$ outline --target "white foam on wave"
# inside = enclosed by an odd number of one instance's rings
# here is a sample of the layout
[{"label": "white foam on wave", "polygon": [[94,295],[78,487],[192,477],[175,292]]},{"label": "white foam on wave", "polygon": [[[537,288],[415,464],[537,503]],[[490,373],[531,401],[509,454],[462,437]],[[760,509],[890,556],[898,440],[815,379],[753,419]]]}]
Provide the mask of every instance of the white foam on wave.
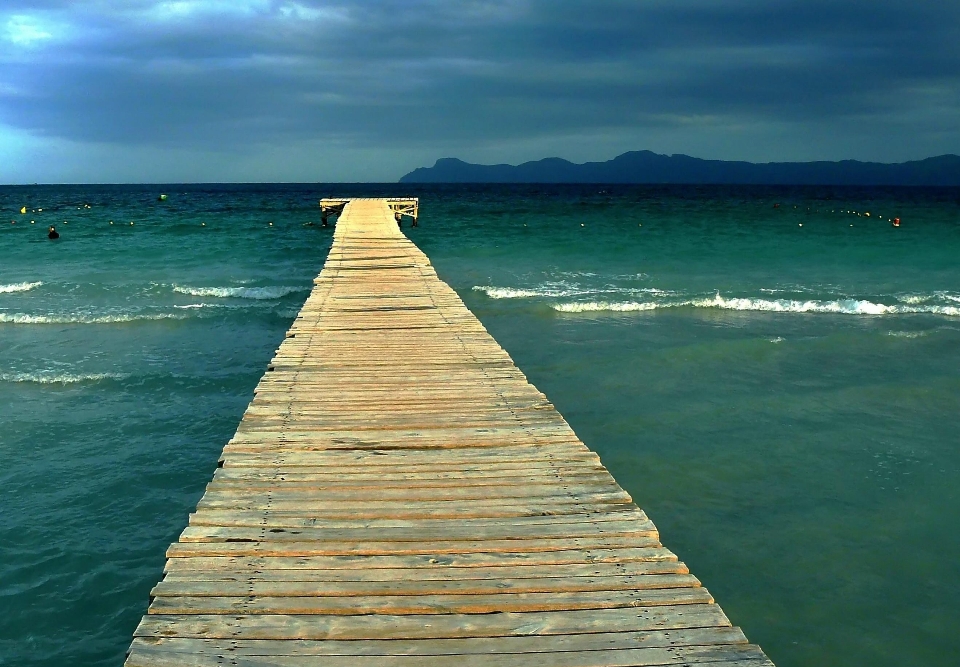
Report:
[{"label": "white foam on wave", "polygon": [[186,319],[186,314],[167,313],[145,314],[91,315],[83,314],[61,315],[33,315],[21,313],[0,313],[0,323],[25,324],[93,324],[116,323],[170,319]]},{"label": "white foam on wave", "polygon": [[278,299],[289,294],[307,290],[299,286],[238,287],[194,287],[174,285],[173,291],[184,294],[195,296],[225,298],[242,298],[260,300]]},{"label": "white foam on wave", "polygon": [[107,379],[125,379],[126,375],[111,373],[81,374],[23,373],[5,373],[0,375],[0,382],[26,383],[45,384],[61,384],[66,385],[87,382],[96,382]]},{"label": "white foam on wave", "polygon": [[186,310],[207,308],[226,309],[234,309],[243,308],[243,306],[232,305],[220,303],[195,303],[191,304],[177,305],[172,306],[177,309]]},{"label": "white foam on wave", "polygon": [[0,294],[22,292],[31,290],[42,285],[42,281],[37,281],[35,282],[25,282],[1,285],[0,286]]},{"label": "white foam on wave", "polygon": [[934,298],[933,295],[915,294],[911,294],[907,295],[900,295],[896,297],[899,302],[914,305],[928,302]]},{"label": "white foam on wave", "polygon": [[491,299],[549,298],[561,298],[579,296],[613,294],[622,295],[649,294],[655,296],[671,296],[677,293],[655,288],[620,288],[609,286],[593,289],[583,289],[572,287],[561,287],[541,286],[532,289],[526,288],[496,287],[492,286],[474,286],[472,290],[484,292]]},{"label": "white foam on wave", "polygon": [[690,304],[697,307],[747,311],[805,313],[833,313],[871,315],[877,315],[900,312],[905,312],[903,306],[890,306],[869,301],[852,299],[824,301],[816,300],[799,300],[781,299],[773,300],[749,298],[725,298],[718,293],[711,299],[694,300]]},{"label": "white foam on wave", "polygon": [[676,296],[677,292],[655,288],[630,288],[622,291],[629,293],[640,293],[651,294],[655,296]]},{"label": "white foam on wave", "polygon": [[826,301],[812,300],[803,301],[782,299],[776,300],[749,298],[725,298],[718,293],[713,298],[681,301],[677,302],[611,302],[559,303],[552,306],[556,311],[569,313],[606,311],[615,312],[632,312],[653,310],[659,308],[693,307],[698,308],[715,308],[727,310],[787,313],[825,313],[859,315],[877,315],[923,313],[960,317],[960,307],[933,305],[889,305],[863,300],[850,299]]},{"label": "white foam on wave", "polygon": [[927,335],[928,332],[924,331],[890,331],[886,333],[888,336],[900,338],[907,338],[909,339],[922,337]]},{"label": "white foam on wave", "polygon": [[942,292],[938,292],[936,295],[946,300],[957,303],[960,303],[960,296],[955,295]]},{"label": "white foam on wave", "polygon": [[960,308],[949,306],[927,305],[890,305],[872,302],[867,300],[845,299],[825,301],[815,300],[800,301],[796,300],[771,300],[744,298],[724,298],[719,293],[711,299],[694,301],[693,305],[700,307],[713,307],[733,310],[802,313],[829,313],[859,315],[875,315],[925,313],[953,316],[960,316]]},{"label": "white foam on wave", "polygon": [[936,291],[930,294],[905,294],[897,295],[896,298],[899,302],[912,305],[923,304],[933,302],[960,303],[960,296],[944,291]]},{"label": "white foam on wave", "polygon": [[495,299],[528,298],[542,296],[546,296],[541,292],[536,290],[513,288],[502,288],[490,286],[474,286],[473,291],[482,291],[489,297]]},{"label": "white foam on wave", "polygon": [[543,298],[559,298],[575,296],[586,294],[589,292],[583,290],[565,287],[564,288],[543,286],[533,289],[486,286],[474,286],[472,290],[484,292],[489,298],[496,299]]},{"label": "white foam on wave", "polygon": [[673,304],[664,304],[653,302],[609,302],[601,301],[599,302],[579,302],[554,304],[552,307],[559,312],[576,313],[587,312],[629,312],[653,310],[662,307],[668,307]]}]

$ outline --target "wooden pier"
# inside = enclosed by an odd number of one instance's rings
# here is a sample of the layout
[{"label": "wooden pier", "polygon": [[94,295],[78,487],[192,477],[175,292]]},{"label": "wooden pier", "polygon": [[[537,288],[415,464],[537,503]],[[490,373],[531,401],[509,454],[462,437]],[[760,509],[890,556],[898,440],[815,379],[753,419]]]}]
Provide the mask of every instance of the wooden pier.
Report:
[{"label": "wooden pier", "polygon": [[274,357],[187,528],[168,550],[164,577],[152,591],[148,612],[136,630],[126,667],[302,666],[369,667],[601,667],[643,665],[771,666],[764,654],[733,627],[706,589],[660,542],[654,525],[578,438],[544,395],[534,388],[448,285],[439,280],[427,257],[401,233],[389,200],[344,200],[329,257],[307,301]]}]

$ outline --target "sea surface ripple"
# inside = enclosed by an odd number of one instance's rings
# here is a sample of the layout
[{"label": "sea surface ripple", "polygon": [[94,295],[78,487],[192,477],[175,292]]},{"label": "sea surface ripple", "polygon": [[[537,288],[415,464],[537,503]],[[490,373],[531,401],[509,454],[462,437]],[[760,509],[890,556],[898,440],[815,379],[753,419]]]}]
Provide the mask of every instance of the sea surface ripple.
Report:
[{"label": "sea surface ripple", "polygon": [[[960,501],[960,212],[960,190],[927,189],[608,186],[502,186],[169,185],[0,187],[0,334],[0,665],[119,667],[163,565],[165,549],[182,531],[276,346],[309,292],[331,243],[332,229],[319,226],[317,199],[324,196],[420,196],[421,226],[405,229],[489,330],[657,524],[664,544],[690,565],[732,619],[782,667],[808,665],[953,666],[960,651],[960,568]],[[57,224],[61,239],[46,239],[48,224]]]}]

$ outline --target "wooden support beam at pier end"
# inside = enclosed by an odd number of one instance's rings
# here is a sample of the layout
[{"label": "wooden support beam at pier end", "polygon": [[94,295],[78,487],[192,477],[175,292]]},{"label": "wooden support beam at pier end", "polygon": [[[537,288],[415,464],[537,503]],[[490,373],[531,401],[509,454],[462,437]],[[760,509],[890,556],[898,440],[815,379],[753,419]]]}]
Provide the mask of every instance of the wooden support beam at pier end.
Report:
[{"label": "wooden support beam at pier end", "polygon": [[[403,216],[409,217],[412,221],[412,226],[418,226],[418,198],[390,198],[377,201],[384,201],[394,214],[394,218],[399,225]],[[321,217],[323,226],[328,226],[328,220],[331,215],[340,216],[346,205],[352,199],[336,198],[325,198],[318,201],[321,209]]]},{"label": "wooden support beam at pier end", "polygon": [[656,528],[541,393],[533,387],[450,287],[440,281],[426,256],[398,230],[392,200],[344,200],[329,256],[313,290],[273,358],[186,529],[168,551],[164,577],[152,591],[148,612],[137,628],[126,667],[313,665],[356,667],[526,666],[591,667],[710,664],[716,667],[770,667],[770,661],[729,620],[687,567],[661,545]]}]

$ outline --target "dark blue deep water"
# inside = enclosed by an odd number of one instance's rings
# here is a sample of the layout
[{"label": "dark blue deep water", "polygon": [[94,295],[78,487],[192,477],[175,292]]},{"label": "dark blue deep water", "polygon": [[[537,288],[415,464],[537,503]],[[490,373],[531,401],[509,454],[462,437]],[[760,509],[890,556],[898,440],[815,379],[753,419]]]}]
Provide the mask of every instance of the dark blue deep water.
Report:
[{"label": "dark blue deep water", "polygon": [[[903,189],[604,186],[174,186],[1,187],[0,195],[0,665],[118,666],[163,565],[165,549],[183,527],[270,358],[307,294],[329,248],[332,232],[317,225],[319,196],[420,196],[421,225],[406,231],[516,361],[659,526],[663,539],[710,589],[733,621],[781,667],[806,665],[953,666],[960,663],[960,334],[960,190]],[[63,235],[53,243],[45,237],[50,223]]]}]

